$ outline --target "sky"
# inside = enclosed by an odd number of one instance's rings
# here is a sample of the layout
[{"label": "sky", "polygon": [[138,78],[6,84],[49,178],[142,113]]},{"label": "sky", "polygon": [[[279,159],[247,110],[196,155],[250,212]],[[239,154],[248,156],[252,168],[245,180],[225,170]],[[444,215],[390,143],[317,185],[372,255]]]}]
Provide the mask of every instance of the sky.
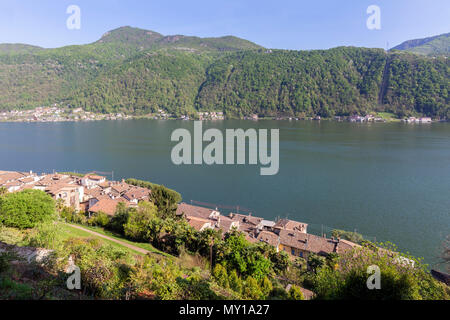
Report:
[{"label": "sky", "polygon": [[[50,48],[68,45],[90,43],[99,39],[105,32],[123,26],[131,26],[155,31],[167,35],[179,34],[204,37],[214,37],[232,35],[246,39],[268,48],[301,50],[316,49],[325,49],[338,46],[349,46],[390,48],[406,40],[426,37],[450,32],[450,0],[250,0],[62,0],[0,0],[0,43],[24,43]],[[65,24],[69,16],[66,12],[69,5],[77,5],[81,11],[81,24],[79,30],[69,30]],[[369,16],[366,9],[371,5],[377,5],[380,9],[381,30],[369,30],[365,24]]]}]

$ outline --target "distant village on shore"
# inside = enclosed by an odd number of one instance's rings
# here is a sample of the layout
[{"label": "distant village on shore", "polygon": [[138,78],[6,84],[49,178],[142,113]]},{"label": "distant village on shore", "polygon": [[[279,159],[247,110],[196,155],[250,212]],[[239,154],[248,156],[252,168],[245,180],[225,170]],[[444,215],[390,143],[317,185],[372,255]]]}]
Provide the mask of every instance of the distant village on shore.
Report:
[{"label": "distant village on shore", "polygon": [[[0,122],[68,122],[89,121],[112,120],[146,119],[163,120],[226,120],[226,115],[221,111],[198,112],[193,116],[186,115],[176,116],[160,109],[155,113],[137,116],[120,113],[113,113],[105,114],[86,111],[80,108],[59,107],[57,103],[52,106],[46,107],[40,107],[33,109],[17,109],[0,112]],[[281,116],[269,118],[262,118],[256,114],[244,117],[245,120],[253,120],[255,121],[264,119],[296,121],[303,120],[332,120],[340,122],[346,121],[363,123],[380,122],[401,121],[407,123],[428,123],[445,121],[447,120],[435,119],[428,117],[407,117],[403,119],[388,118],[381,116],[375,114],[343,116],[337,116],[325,119],[322,116],[306,117]]]}]

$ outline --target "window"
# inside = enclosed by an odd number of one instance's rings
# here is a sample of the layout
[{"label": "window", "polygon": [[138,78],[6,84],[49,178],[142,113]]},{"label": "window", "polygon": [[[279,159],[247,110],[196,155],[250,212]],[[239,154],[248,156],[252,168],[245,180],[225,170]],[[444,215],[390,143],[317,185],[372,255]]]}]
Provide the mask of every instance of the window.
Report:
[{"label": "window", "polygon": [[295,255],[295,249],[293,248],[291,248],[291,254],[294,255]]},{"label": "window", "polygon": [[303,258],[303,252],[301,252],[300,251],[299,256]]}]

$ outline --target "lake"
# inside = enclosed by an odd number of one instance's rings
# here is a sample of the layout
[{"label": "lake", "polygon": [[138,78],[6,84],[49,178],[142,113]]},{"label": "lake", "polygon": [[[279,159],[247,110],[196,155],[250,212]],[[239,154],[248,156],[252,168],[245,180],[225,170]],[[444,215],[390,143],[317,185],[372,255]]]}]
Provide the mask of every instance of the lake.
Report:
[{"label": "lake", "polygon": [[115,180],[132,177],[166,185],[180,192],[187,203],[192,200],[227,206],[238,206],[248,209],[255,215],[270,219],[286,217],[308,223],[311,233],[325,232],[329,237],[332,227],[361,233],[371,240],[390,241],[398,245],[400,249],[425,258],[426,262],[435,266],[446,235],[450,234],[450,123],[425,124],[379,123],[368,124],[320,121],[258,121],[232,120],[203,122],[203,128],[249,128],[280,129],[280,170],[276,176],[261,176],[258,166],[174,166],[171,161],[171,149],[176,143],[169,141],[172,131],[181,127],[193,130],[193,121],[128,120],[124,121],[112,121],[65,123],[0,123],[0,170],[32,170],[36,172],[69,171],[85,172],[94,170],[107,172],[114,171]]}]

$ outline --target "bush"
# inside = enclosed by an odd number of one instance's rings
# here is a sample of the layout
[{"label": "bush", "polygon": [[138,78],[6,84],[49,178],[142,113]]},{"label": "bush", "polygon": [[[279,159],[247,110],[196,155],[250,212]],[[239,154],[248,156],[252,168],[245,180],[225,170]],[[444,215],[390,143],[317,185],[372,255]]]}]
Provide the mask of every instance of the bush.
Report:
[{"label": "bush", "polygon": [[288,294],[284,288],[278,285],[275,287],[274,287],[269,296],[269,299],[272,300],[288,300],[289,298]]},{"label": "bush", "polygon": [[226,268],[219,264],[218,264],[214,267],[213,274],[213,275],[217,283],[221,286],[225,288],[228,288],[229,285],[228,280],[228,276]]},{"label": "bush", "polygon": [[[317,299],[330,299],[334,300],[341,299],[386,300],[410,300],[449,299],[443,286],[433,279],[426,268],[416,258],[414,265],[405,263],[399,260],[400,253],[389,250],[374,250],[363,247],[341,255],[338,269],[337,270],[324,264],[317,272],[312,281],[313,286],[313,290],[317,295]],[[367,281],[370,275],[367,268],[374,265],[380,269],[380,275],[381,289],[377,290],[369,290],[367,286]]]},{"label": "bush", "polygon": [[44,248],[56,250],[61,249],[63,240],[61,235],[56,224],[50,223],[42,223],[32,230],[26,237],[24,241],[27,246],[39,248]]},{"label": "bush", "polygon": [[249,276],[245,282],[245,285],[243,290],[243,294],[246,299],[254,300],[258,300],[262,298],[262,293],[257,280],[250,276]]},{"label": "bush", "polygon": [[103,245],[99,239],[78,239],[74,238],[64,242],[64,252],[66,256],[72,255],[74,258],[74,263],[80,268],[82,281],[83,286],[87,292],[99,298],[110,299],[120,299],[124,297],[126,290],[128,286],[131,269],[123,265],[132,264],[134,261],[131,254],[124,250],[118,249],[110,245]]},{"label": "bush", "polygon": [[124,234],[124,225],[127,223],[129,216],[128,208],[126,206],[123,202],[120,202],[117,207],[115,214],[110,220],[107,226],[107,228],[111,230],[120,234]]},{"label": "bush", "polygon": [[304,297],[302,292],[299,286],[292,285],[288,293],[289,299],[292,300],[304,300]]},{"label": "bush", "polygon": [[6,253],[0,253],[0,274],[5,272],[9,270],[10,268],[10,261],[12,260],[12,256],[10,254]]},{"label": "bush", "polygon": [[262,296],[265,298],[267,298],[270,294],[273,289],[273,287],[272,282],[267,278],[269,277],[264,277],[261,283],[261,288]]},{"label": "bush", "polygon": [[54,218],[55,210],[55,201],[50,196],[43,192],[38,190],[27,190],[16,193],[8,194],[0,198],[0,223],[8,227],[13,227],[21,229],[33,228],[39,223],[50,220]]},{"label": "bush", "polygon": [[13,228],[4,227],[0,226],[0,241],[6,243],[6,244],[15,245],[19,244],[23,240],[25,236],[24,233],[17,229]]},{"label": "bush", "polygon": [[99,212],[90,219],[88,220],[89,224],[93,226],[104,227],[108,225],[110,221],[110,217],[106,214],[102,212]]},{"label": "bush", "polygon": [[0,299],[11,300],[31,300],[33,297],[33,288],[27,284],[23,284],[16,282],[11,279],[7,277],[0,277]]},{"label": "bush", "polygon": [[[155,205],[151,203],[147,203],[141,202],[137,210],[129,210],[128,213],[129,214],[127,223],[124,226],[124,232],[125,236],[138,241],[150,241],[154,240],[152,234],[152,230],[155,230],[155,223],[157,223],[157,209]],[[154,234],[159,234],[159,230],[154,232]]]},{"label": "bush", "polygon": [[251,276],[257,280],[261,280],[266,276],[270,274],[273,268],[272,263],[269,259],[265,258],[261,251],[259,246],[253,246],[247,241],[242,233],[236,232],[226,234],[225,241],[221,242],[217,249],[217,261],[226,266],[227,270],[237,270],[241,276]]},{"label": "bush", "polygon": [[336,238],[340,238],[357,243],[361,244],[364,240],[364,237],[360,234],[356,232],[347,231],[343,230],[335,229],[332,232],[332,236]]},{"label": "bush", "polygon": [[236,292],[240,294],[242,291],[242,282],[240,278],[238,276],[236,270],[232,270],[229,275],[229,277],[228,282],[231,289]]}]

